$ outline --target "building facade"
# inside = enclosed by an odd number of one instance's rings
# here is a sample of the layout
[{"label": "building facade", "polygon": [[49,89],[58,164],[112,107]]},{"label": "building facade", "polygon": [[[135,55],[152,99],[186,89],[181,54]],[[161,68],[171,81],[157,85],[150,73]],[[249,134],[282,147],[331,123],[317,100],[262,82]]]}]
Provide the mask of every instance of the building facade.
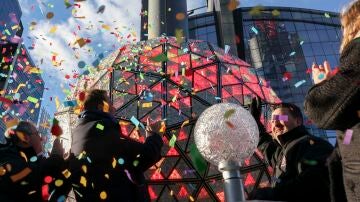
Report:
[{"label": "building facade", "polygon": [[1,104],[1,109],[0,134],[2,134],[6,129],[6,122],[16,118],[20,120],[27,120],[37,124],[40,111],[43,93],[45,88],[44,86],[44,82],[41,76],[41,70],[35,66],[35,65],[24,45],[21,45],[20,48],[12,59],[14,64],[12,69],[7,80],[4,97],[12,101],[12,104]]},{"label": "building facade", "polygon": [[[328,60],[334,69],[339,63],[339,50],[341,38],[341,27],[338,13],[307,9],[280,7],[250,7],[248,8],[237,8],[233,12],[235,35],[231,36],[225,32],[219,32],[219,22],[222,17],[220,12],[216,11],[195,15],[189,17],[189,26],[190,38],[201,39],[205,39],[224,48],[227,44],[222,44],[218,39],[233,37],[235,40],[237,48],[237,55],[256,68],[257,74],[268,82],[279,98],[284,102],[294,103],[302,109],[305,96],[308,90],[313,84],[309,70],[314,62],[318,64],[322,64],[324,60]],[[334,132],[321,130],[317,128],[305,117],[305,124],[311,133],[317,136],[323,137],[334,138]],[[232,48],[234,44],[228,44]]]},{"label": "building facade", "polygon": [[22,13],[20,5],[18,1],[19,0],[1,0],[0,3],[0,43],[6,43],[10,41],[14,43],[19,40],[22,34],[23,27],[20,19],[22,15]]}]

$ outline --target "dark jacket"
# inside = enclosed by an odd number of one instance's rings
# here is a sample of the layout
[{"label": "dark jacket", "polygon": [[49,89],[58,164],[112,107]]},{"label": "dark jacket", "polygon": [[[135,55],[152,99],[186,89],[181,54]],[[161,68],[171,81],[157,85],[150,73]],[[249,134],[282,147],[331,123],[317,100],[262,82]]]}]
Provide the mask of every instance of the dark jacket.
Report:
[{"label": "dark jacket", "polygon": [[144,144],[128,139],[122,138],[118,122],[109,114],[99,111],[85,111],[81,116],[78,123],[73,132],[71,151],[76,158],[71,160],[70,167],[72,174],[72,180],[75,185],[74,190],[78,201],[95,201],[100,200],[100,194],[105,192],[107,201],[148,201],[149,198],[145,184],[144,172],[161,159],[161,148],[163,144],[162,138],[158,134],[154,134],[146,139]]},{"label": "dark jacket", "polygon": [[[305,99],[305,103],[304,110],[308,117],[320,128],[327,129],[337,130],[337,142],[340,155],[333,154],[339,158],[332,158],[332,160],[337,162],[341,160],[343,168],[339,167],[340,163],[329,162],[333,166],[337,165],[338,167],[330,167],[333,171],[337,171],[343,169],[343,176],[344,180],[345,190],[348,201],[360,201],[360,112],[360,38],[357,38],[348,44],[342,52],[340,59],[339,72],[330,79],[313,86],[309,91]],[[341,197],[344,190],[338,187],[334,188],[341,182],[338,182],[338,176],[341,176],[341,173],[335,173],[331,177],[332,179],[333,201],[344,201],[344,197]],[[352,134],[352,138],[350,144],[342,144],[348,128]]]},{"label": "dark jacket", "polygon": [[[50,201],[57,201],[58,197],[66,193],[62,187],[57,187],[55,192],[54,180],[47,184],[44,183],[44,179],[47,175],[54,179],[61,179],[62,176],[61,171],[65,169],[65,163],[62,157],[56,155],[52,155],[48,158],[40,157],[34,158],[36,155],[32,149],[22,149],[17,147],[11,143],[4,145],[0,145],[0,167],[1,171],[0,180],[0,201],[3,202],[32,201],[37,202],[49,199],[51,192],[53,192]],[[22,152],[27,157],[25,158],[19,153]]]},{"label": "dark jacket", "polygon": [[278,137],[279,142],[271,139],[269,134],[262,133],[260,136],[260,142],[258,149],[264,153],[265,159],[274,170],[272,184],[270,188],[258,189],[252,198],[255,199],[272,200],[293,201],[330,201],[329,190],[329,182],[327,169],[325,165],[327,157],[331,154],[333,147],[326,141],[320,138],[310,135],[307,131],[304,126],[300,126]]}]

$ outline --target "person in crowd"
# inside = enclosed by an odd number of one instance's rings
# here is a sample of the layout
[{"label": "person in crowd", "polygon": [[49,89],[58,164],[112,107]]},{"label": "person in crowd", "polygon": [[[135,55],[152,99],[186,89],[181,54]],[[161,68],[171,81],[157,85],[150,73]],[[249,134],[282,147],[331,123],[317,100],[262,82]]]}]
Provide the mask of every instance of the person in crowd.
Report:
[{"label": "person in crowd", "polygon": [[259,188],[250,194],[250,199],[270,200],[279,201],[320,201],[324,202],[330,200],[329,187],[329,179],[326,165],[326,160],[333,150],[332,145],[326,141],[320,138],[309,134],[303,124],[303,117],[301,111],[296,105],[288,103],[279,104],[275,106],[272,113],[271,128],[271,135],[266,132],[264,127],[260,121],[261,107],[261,102],[259,98],[254,98],[250,107],[251,112],[259,126],[260,134],[258,149],[263,152],[265,161],[273,168],[271,187]]},{"label": "person in crowd", "polygon": [[[41,201],[45,200],[56,201],[55,198],[49,199],[50,191],[54,190],[53,179],[60,179],[62,169],[66,167],[63,157],[63,150],[61,145],[59,139],[55,140],[53,149],[49,158],[45,158],[41,142],[41,138],[36,128],[31,122],[25,121],[21,121],[14,127],[9,129],[5,132],[6,139],[5,143],[0,145],[0,201],[4,202],[17,201]],[[64,193],[60,193],[62,188],[58,188],[56,192],[54,191],[53,196],[58,196]],[[46,185],[44,182],[44,177],[49,176]]]},{"label": "person in crowd", "polygon": [[325,61],[323,65],[312,64],[312,77],[315,85],[309,90],[305,99],[304,108],[305,113],[319,128],[333,130],[337,130],[337,144],[333,155],[329,160],[329,168],[331,184],[332,201],[360,201],[360,0],[353,0],[340,15],[343,32],[343,37],[340,49],[340,64],[338,70],[332,72],[329,62]]},{"label": "person in crowd", "polygon": [[72,134],[71,154],[77,158],[70,160],[70,168],[72,175],[73,187],[77,201],[97,201],[101,200],[116,201],[148,201],[150,200],[143,173],[161,159],[161,150],[163,143],[162,139],[159,133],[161,126],[159,122],[150,124],[148,119],[146,130],[146,139],[144,143],[137,142],[128,138],[124,138],[119,127],[119,123],[113,116],[114,110],[106,91],[95,89],[87,92],[83,106],[84,110],[81,114],[77,124]]}]

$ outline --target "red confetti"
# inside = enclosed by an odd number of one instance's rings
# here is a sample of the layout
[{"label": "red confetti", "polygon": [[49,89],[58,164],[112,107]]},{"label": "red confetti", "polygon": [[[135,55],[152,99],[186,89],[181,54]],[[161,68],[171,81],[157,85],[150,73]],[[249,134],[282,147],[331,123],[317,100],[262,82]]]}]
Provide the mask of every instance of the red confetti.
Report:
[{"label": "red confetti", "polygon": [[47,184],[50,184],[52,181],[52,177],[51,176],[47,176],[44,178],[44,182]]}]

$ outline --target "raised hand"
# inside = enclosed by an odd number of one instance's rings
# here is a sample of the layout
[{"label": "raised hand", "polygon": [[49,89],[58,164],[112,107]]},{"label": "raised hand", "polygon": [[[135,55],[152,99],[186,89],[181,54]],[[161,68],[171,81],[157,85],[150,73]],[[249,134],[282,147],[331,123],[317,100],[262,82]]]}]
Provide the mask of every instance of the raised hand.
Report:
[{"label": "raised hand", "polygon": [[314,82],[314,84],[317,84],[325,80],[327,80],[331,78],[332,77],[330,64],[329,63],[328,61],[324,61],[323,65],[319,65],[319,66],[315,63],[313,63],[312,68],[312,78]]}]

